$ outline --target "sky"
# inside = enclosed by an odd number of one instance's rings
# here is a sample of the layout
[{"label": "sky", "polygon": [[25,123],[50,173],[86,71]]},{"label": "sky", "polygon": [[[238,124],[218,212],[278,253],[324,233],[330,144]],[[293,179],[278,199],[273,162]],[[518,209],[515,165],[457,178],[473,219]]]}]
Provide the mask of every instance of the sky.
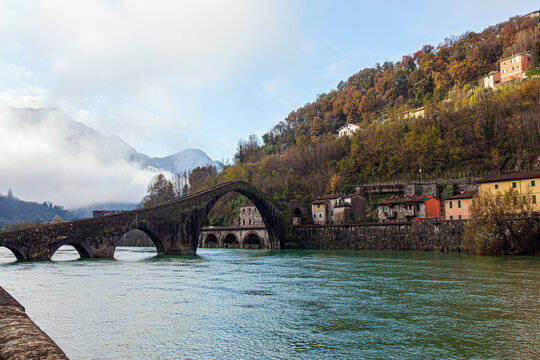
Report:
[{"label": "sky", "polygon": [[[339,82],[362,69],[387,60],[396,61],[428,44],[436,45],[449,36],[471,31],[478,31],[514,16],[540,9],[537,0],[514,2],[494,0],[470,1],[381,1],[251,0],[144,1],[140,0],[36,0],[0,1],[0,107],[55,107],[63,110],[74,119],[107,135],[119,136],[137,150],[150,156],[166,156],[187,148],[200,148],[215,160],[233,159],[239,139],[245,139],[251,134],[262,135],[295,109],[336,87]],[[7,192],[6,184],[0,183],[0,192]],[[5,170],[5,162],[0,161],[0,172]],[[17,172],[13,159],[9,169]],[[16,154],[18,149],[10,148],[10,153]]]}]

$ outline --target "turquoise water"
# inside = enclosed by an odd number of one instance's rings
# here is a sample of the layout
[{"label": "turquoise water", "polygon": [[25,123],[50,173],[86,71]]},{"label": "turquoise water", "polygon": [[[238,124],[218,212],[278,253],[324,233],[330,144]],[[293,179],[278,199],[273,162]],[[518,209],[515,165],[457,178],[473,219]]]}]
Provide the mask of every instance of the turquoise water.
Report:
[{"label": "turquoise water", "polygon": [[75,260],[78,256],[72,248],[61,248],[52,262],[17,263],[7,249],[0,247],[0,284],[25,306],[30,317],[60,345],[71,359],[481,359],[540,359],[540,259],[530,257],[477,257],[468,255],[408,252],[270,251],[264,250],[200,249],[195,257],[157,257],[153,248],[118,248],[114,260]]}]

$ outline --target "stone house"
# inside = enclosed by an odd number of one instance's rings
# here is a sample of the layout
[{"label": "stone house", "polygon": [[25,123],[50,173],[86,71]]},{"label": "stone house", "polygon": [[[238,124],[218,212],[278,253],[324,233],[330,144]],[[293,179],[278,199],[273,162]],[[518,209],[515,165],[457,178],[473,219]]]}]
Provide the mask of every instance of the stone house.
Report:
[{"label": "stone house", "polygon": [[379,222],[402,222],[411,221],[414,219],[436,219],[441,217],[441,205],[439,200],[433,196],[430,195],[426,196],[416,196],[403,198],[389,199],[382,200],[378,205],[378,216]]},{"label": "stone house", "polygon": [[328,216],[329,212],[329,201],[327,200],[316,200],[312,203],[312,207],[313,221],[315,225],[326,225],[327,223]]},{"label": "stone house", "polygon": [[[312,211],[314,222],[315,223],[323,225],[346,224],[350,223],[351,216],[355,222],[365,217],[365,209],[366,199],[362,196],[358,194],[352,194],[350,195],[328,195],[320,197],[312,203]],[[346,218],[343,218],[345,212],[348,214]],[[339,221],[336,217],[336,212],[338,213]],[[325,219],[323,223],[322,219]]]},{"label": "stone house", "polygon": [[239,210],[239,221],[238,225],[241,227],[263,227],[264,223],[262,217],[260,213],[256,207],[252,202],[249,202],[243,206]]},{"label": "stone house", "polygon": [[337,137],[339,138],[347,136],[351,137],[354,133],[360,130],[360,126],[355,124],[350,123],[346,123],[346,124],[339,128]]},{"label": "stone house", "polygon": [[470,192],[463,192],[459,194],[444,198],[445,220],[462,220],[470,219],[471,215],[470,212],[470,208],[472,205],[473,198],[476,194],[476,192],[468,191]]}]

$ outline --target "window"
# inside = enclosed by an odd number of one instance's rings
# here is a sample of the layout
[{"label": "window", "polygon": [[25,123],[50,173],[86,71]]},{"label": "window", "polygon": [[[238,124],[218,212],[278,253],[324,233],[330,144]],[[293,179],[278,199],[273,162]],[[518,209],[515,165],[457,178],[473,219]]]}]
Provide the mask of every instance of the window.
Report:
[{"label": "window", "polygon": [[516,69],[519,70],[519,65],[518,66],[517,64]]},{"label": "window", "polygon": [[243,225],[245,225],[245,219],[243,219],[242,222]]},{"label": "window", "polygon": [[512,186],[513,188],[517,188],[517,183],[516,182],[512,182]]},{"label": "window", "polygon": [[535,185],[535,180],[531,180],[531,186],[534,187]]},{"label": "window", "polygon": [[526,204],[528,203],[527,200],[526,196],[523,196],[522,199],[523,199],[523,203]]},{"label": "window", "polygon": [[461,200],[458,200],[458,208],[461,208]]},{"label": "window", "polygon": [[451,201],[449,201],[449,206],[451,210],[453,207],[453,202]]},{"label": "window", "polygon": [[514,59],[512,58],[510,62],[510,63],[514,63]]},{"label": "window", "polygon": [[251,225],[251,219],[249,219],[249,225]]},{"label": "window", "polygon": [[497,183],[495,186],[495,189],[498,189],[499,187],[499,185]]},{"label": "window", "polygon": [[333,209],[331,212],[331,216],[334,216]]},{"label": "window", "polygon": [[251,209],[252,208],[248,209],[248,213],[251,214]]},{"label": "window", "polygon": [[462,219],[462,215],[460,215],[458,217],[460,221]]},{"label": "window", "polygon": [[506,65],[506,61],[505,62],[504,60],[503,65]]},{"label": "window", "polygon": [[319,213],[319,217],[322,218],[322,212],[320,215]]},{"label": "window", "polygon": [[513,72],[515,70],[513,66],[512,69]]},{"label": "window", "polygon": [[316,216],[318,215],[314,214],[313,215],[314,219],[316,219]]},{"label": "window", "polygon": [[386,208],[384,207],[382,207],[382,212],[386,212]]},{"label": "window", "polygon": [[519,62],[520,60],[519,56],[517,56],[515,60],[515,62]]},{"label": "window", "polygon": [[245,213],[245,208],[243,208],[242,211],[242,213]]},{"label": "window", "polygon": [[450,215],[450,220],[453,220],[453,215]]},{"label": "window", "polygon": [[532,204],[536,204],[537,203],[536,200],[536,195],[532,195]]}]

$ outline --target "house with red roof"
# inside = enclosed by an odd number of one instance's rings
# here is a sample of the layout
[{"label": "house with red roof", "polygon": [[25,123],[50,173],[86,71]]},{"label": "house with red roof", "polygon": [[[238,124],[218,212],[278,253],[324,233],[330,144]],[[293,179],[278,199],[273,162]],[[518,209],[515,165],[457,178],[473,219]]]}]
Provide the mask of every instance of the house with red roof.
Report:
[{"label": "house with red roof", "polygon": [[441,205],[439,200],[433,196],[430,195],[426,196],[417,196],[382,200],[378,205],[378,216],[379,222],[402,222],[411,221],[414,219],[436,219],[441,217]]}]

